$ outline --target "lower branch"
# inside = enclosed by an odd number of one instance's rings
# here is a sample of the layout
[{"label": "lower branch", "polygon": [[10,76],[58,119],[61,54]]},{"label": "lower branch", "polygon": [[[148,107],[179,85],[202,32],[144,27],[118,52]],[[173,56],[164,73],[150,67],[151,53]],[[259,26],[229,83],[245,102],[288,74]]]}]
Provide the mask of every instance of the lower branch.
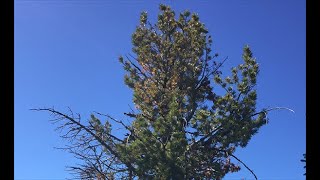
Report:
[{"label": "lower branch", "polygon": [[257,176],[256,175],[253,171],[254,170],[252,170],[242,161],[234,155],[230,154],[232,155],[228,155],[234,158],[242,164],[243,164],[245,168],[246,168],[252,173],[256,180],[258,180]]}]

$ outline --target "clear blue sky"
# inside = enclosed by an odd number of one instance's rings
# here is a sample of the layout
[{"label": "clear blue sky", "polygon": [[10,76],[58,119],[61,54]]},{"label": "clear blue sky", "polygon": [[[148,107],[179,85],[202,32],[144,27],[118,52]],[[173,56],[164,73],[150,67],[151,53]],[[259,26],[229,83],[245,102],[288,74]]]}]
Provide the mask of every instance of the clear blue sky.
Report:
[{"label": "clear blue sky", "polygon": [[[205,23],[214,40],[213,49],[223,57],[230,56],[224,67],[227,74],[230,67],[240,63],[242,49],[245,44],[249,44],[260,65],[260,75],[258,79],[258,107],[286,106],[292,108],[296,113],[282,110],[270,112],[269,116],[270,120],[250,142],[246,148],[237,150],[236,155],[249,165],[260,179],[305,179],[302,158],[306,148],[306,39],[306,6],[304,0],[228,0],[186,1],[178,0],[156,1],[140,1],[126,0],[122,1],[100,0],[15,0],[14,23],[15,40],[14,103],[14,166],[15,179],[64,179],[70,176],[64,166],[75,164],[75,160],[69,153],[53,148],[65,144],[60,138],[49,121],[50,117],[48,113],[30,111],[29,108],[46,107],[53,107],[65,112],[68,106],[82,114],[85,120],[92,111],[107,113],[117,118],[124,118],[123,112],[128,112],[132,93],[123,83],[123,77],[125,73],[117,59],[118,55],[131,53],[131,35],[138,24],[140,11],[146,10],[152,21],[157,17],[159,2],[170,5],[178,12],[187,9],[198,13],[201,21]],[[252,175],[244,168],[240,172],[228,175],[224,179],[252,179]]]}]

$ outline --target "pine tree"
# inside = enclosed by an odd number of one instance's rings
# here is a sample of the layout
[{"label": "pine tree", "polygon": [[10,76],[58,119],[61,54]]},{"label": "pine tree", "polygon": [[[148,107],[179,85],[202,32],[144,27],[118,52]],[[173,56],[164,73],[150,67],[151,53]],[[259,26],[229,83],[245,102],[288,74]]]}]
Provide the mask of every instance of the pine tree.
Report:
[{"label": "pine tree", "polygon": [[[51,108],[36,109],[52,112],[58,118],[54,120],[63,123],[58,128],[66,129],[63,138],[71,139],[72,146],[65,147],[84,163],[79,166],[70,168],[77,173],[78,177],[86,179],[102,177],[106,179],[121,178],[132,179],[136,178],[143,179],[220,179],[230,172],[240,171],[240,166],[230,160],[235,160],[241,163],[256,177],[252,170],[248,167],[238,158],[234,154],[237,147],[245,147],[253,135],[257,133],[260,127],[267,122],[267,113],[270,109],[256,110],[257,95],[256,86],[259,67],[249,47],[245,45],[242,57],[243,63],[231,69],[229,76],[223,76],[220,68],[226,59],[218,60],[218,53],[212,53],[212,38],[197,14],[185,11],[177,15],[169,6],[161,5],[158,20],[155,24],[150,23],[146,12],[141,13],[140,22],[132,36],[133,55],[118,58],[127,73],[124,79],[126,85],[133,90],[133,100],[136,110],[125,114],[132,119],[130,124],[101,113],[92,114],[89,123],[83,124],[80,120],[80,115],[74,115],[71,110],[68,115]],[[113,136],[112,129],[112,123],[117,123],[123,126],[126,130],[124,138]],[[103,123],[97,116],[107,116],[107,120]]]}]

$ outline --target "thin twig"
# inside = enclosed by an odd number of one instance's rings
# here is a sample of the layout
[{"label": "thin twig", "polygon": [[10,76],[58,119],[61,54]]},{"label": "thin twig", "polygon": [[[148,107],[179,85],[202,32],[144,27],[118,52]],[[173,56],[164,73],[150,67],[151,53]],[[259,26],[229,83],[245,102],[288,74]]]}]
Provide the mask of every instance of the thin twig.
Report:
[{"label": "thin twig", "polygon": [[234,155],[232,154],[230,154],[228,155],[234,158],[242,164],[252,173],[256,180],[258,180],[257,176],[256,175],[253,171],[254,170],[252,170],[242,161]]}]

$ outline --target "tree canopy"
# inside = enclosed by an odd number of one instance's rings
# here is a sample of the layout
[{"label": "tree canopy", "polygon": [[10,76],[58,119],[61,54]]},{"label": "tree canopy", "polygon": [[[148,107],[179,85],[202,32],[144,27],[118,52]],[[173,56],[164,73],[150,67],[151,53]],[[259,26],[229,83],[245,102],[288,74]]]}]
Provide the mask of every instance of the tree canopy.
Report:
[{"label": "tree canopy", "polygon": [[[157,22],[153,24],[148,20],[147,12],[141,12],[140,22],[132,36],[133,53],[118,58],[127,73],[124,78],[125,84],[133,90],[133,101],[135,105],[135,110],[125,113],[131,120],[131,124],[102,113],[97,112],[93,113],[88,122],[82,122],[80,114],[68,113],[62,113],[52,108],[35,109],[42,111],[49,111],[57,118],[52,121],[59,123],[58,129],[63,129],[62,137],[70,140],[70,144],[64,148],[84,162],[78,166],[69,168],[81,179],[116,179],[120,178],[135,179],[220,179],[230,172],[240,171],[240,163],[246,168],[257,178],[253,171],[238,158],[234,154],[237,147],[245,147],[250,140],[267,121],[267,113],[270,109],[256,110],[257,94],[256,88],[259,66],[248,45],[243,48],[243,63],[232,68],[227,75],[223,75],[220,67],[227,58],[220,59],[217,53],[213,53],[212,46],[213,39],[197,14],[187,11],[177,14],[168,6],[161,4]],[[111,127],[115,123],[121,125],[125,130],[122,137],[117,137]]]}]

